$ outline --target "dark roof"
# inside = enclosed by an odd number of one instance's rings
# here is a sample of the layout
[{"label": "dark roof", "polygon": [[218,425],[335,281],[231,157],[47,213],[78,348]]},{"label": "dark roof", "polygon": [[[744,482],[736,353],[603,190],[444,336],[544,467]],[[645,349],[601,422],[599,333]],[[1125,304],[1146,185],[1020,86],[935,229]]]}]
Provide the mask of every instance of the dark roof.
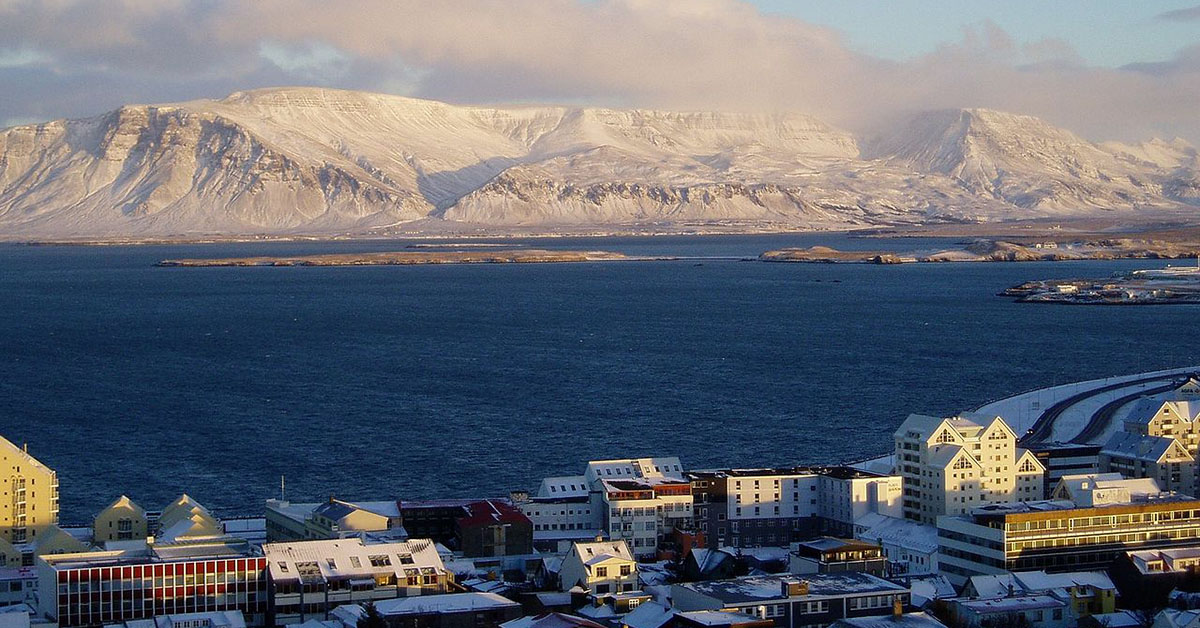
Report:
[{"label": "dark roof", "polygon": [[458,520],[458,526],[469,526],[490,525],[498,523],[530,523],[529,518],[507,501],[493,500],[481,500],[468,504],[464,507],[466,515]]}]

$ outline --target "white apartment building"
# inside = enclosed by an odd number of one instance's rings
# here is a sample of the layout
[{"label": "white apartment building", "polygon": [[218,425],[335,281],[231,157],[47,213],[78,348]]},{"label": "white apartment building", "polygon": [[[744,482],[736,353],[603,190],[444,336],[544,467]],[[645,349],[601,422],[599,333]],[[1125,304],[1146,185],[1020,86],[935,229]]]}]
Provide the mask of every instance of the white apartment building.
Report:
[{"label": "white apartment building", "polygon": [[613,541],[626,540],[635,556],[646,557],[655,555],[659,540],[676,528],[691,529],[693,515],[691,485],[683,476],[683,467],[678,457],[663,457],[593,461],[589,462],[583,475],[545,478],[535,496],[518,505],[534,525],[534,542],[541,547],[603,536]]},{"label": "white apartment building", "polygon": [[1017,447],[1017,436],[1001,417],[984,418],[963,416],[944,418],[913,414],[895,432],[896,471],[903,479],[903,512],[905,517],[927,523],[935,523],[939,515],[959,515],[988,504],[1031,501],[1043,498],[1045,469],[1031,452]]}]

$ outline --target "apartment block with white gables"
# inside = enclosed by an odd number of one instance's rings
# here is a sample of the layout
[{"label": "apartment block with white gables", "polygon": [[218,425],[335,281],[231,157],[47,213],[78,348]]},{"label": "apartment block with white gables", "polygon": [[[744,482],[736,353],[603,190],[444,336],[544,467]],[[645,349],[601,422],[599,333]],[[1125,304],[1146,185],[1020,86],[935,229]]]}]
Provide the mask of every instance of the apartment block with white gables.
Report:
[{"label": "apartment block with white gables", "polygon": [[913,414],[909,416],[895,432],[895,470],[903,479],[903,509],[904,517],[933,524],[939,515],[960,515],[987,504],[1031,501],[1043,498],[1045,469],[1032,453],[1017,446],[1016,434],[1001,417],[960,416],[944,418]]}]

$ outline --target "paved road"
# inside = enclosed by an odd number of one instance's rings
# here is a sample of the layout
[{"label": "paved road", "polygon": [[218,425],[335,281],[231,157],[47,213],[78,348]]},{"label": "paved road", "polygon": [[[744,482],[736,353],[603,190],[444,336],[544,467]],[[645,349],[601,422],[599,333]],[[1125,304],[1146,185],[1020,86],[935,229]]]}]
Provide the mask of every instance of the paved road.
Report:
[{"label": "paved road", "polygon": [[[1019,440],[1022,446],[1038,443],[1049,439],[1052,433],[1054,422],[1069,408],[1085,400],[1105,393],[1146,383],[1168,380],[1173,384],[1188,375],[1179,373],[1170,375],[1161,375],[1134,380],[1130,380],[1089,390],[1073,395],[1053,404],[1040,415],[1026,434]],[[1099,433],[1107,423],[1097,423],[1097,417],[1111,404],[1107,404],[1092,416],[1078,438],[1090,430],[1095,433]],[[1154,394],[1147,391],[1141,391],[1131,396],[1135,397],[1147,394]],[[1111,419],[1112,413],[1121,406],[1117,405],[1109,411],[1107,419]],[[1079,442],[1073,438],[1071,442]]]},{"label": "paved road", "polygon": [[1165,385],[1123,396],[1108,403],[1103,406],[1093,414],[1089,421],[1077,436],[1071,439],[1071,443],[1086,444],[1104,432],[1111,422],[1116,411],[1125,405],[1141,397],[1168,392],[1180,386],[1180,380],[1175,380]]}]

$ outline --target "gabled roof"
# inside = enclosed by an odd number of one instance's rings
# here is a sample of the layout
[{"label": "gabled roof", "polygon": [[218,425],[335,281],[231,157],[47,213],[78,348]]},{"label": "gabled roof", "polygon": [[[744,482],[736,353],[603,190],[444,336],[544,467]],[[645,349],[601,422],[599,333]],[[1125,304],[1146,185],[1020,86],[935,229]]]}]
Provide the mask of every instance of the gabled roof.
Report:
[{"label": "gabled roof", "polygon": [[657,602],[645,602],[625,615],[621,624],[630,628],[660,628],[669,623],[678,612]]},{"label": "gabled roof", "polygon": [[563,613],[553,612],[532,616],[526,616],[499,624],[501,628],[608,628],[608,627],[586,618]]},{"label": "gabled roof", "polygon": [[623,539],[616,541],[584,542],[573,543],[573,551],[584,565],[590,565],[612,559],[618,559],[630,562],[634,561],[628,545]]},{"label": "gabled roof", "polygon": [[923,612],[903,613],[899,616],[887,615],[857,617],[840,619],[831,625],[835,628],[946,628],[944,624],[933,617]]},{"label": "gabled roof", "polygon": [[143,508],[134,502],[133,502],[127,495],[121,495],[101,511],[102,512],[115,509],[129,509],[141,517],[145,517],[145,512]]},{"label": "gabled roof", "polygon": [[978,461],[968,452],[958,445],[940,445],[935,447],[929,458],[929,465],[934,467],[941,468],[947,467],[962,453],[964,458],[970,460],[973,466],[979,466]]},{"label": "gabled roof", "polygon": [[1173,460],[1193,460],[1192,456],[1184,449],[1179,447],[1176,440],[1168,437],[1150,436],[1144,436],[1129,432],[1120,431],[1113,433],[1100,452],[1113,457],[1139,460],[1156,463],[1162,462],[1169,457]]},{"label": "gabled roof", "polygon": [[1190,422],[1200,418],[1200,400],[1188,398],[1169,400],[1151,397],[1146,397],[1136,400],[1125,418],[1125,422],[1146,425],[1158,417],[1177,415],[1179,419]]}]

